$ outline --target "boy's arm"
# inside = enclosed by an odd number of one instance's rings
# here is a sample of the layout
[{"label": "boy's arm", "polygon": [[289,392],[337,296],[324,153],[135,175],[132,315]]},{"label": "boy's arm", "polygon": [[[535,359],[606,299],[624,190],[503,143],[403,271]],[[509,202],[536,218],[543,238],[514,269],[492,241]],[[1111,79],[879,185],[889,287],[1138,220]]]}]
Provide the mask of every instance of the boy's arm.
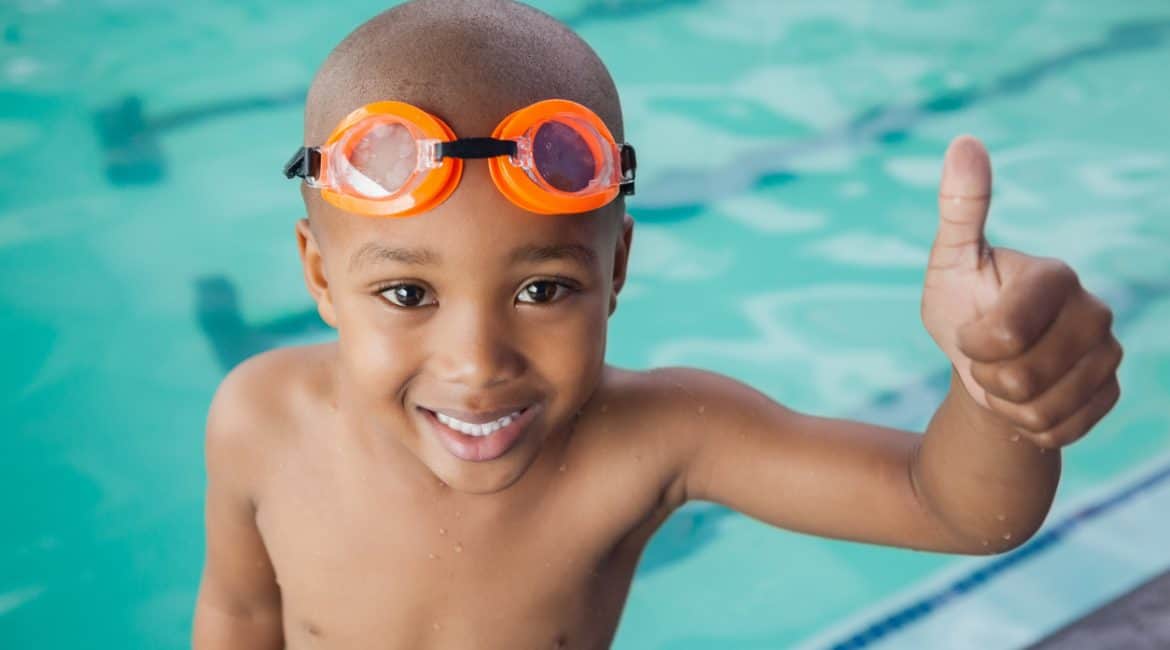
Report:
[{"label": "boy's arm", "polygon": [[665,369],[654,372],[668,389],[666,409],[673,413],[659,430],[685,452],[678,477],[682,498],[714,501],[778,527],[820,536],[942,552],[980,554],[1008,550],[1030,537],[1046,516],[1059,476],[1060,452],[1044,452],[1025,440],[1011,441],[1017,431],[974,403],[957,380],[924,435],[859,422],[800,414],[733,379],[694,369]]},{"label": "boy's arm", "polygon": [[[1048,512],[1060,474],[1059,448],[1081,437],[1116,404],[1120,390],[1115,376],[1122,350],[1111,332],[1112,313],[1082,287],[1067,265],[989,246],[983,236],[992,178],[987,154],[976,139],[958,138],[947,152],[940,195],[940,224],[926,276],[922,316],[928,330],[953,363],[951,390],[922,436],[867,424],[796,414],[736,382],[705,373],[672,370],[668,383],[684,388],[685,398],[672,398],[670,429],[684,456],[678,475],[684,496],[720,502],[775,525],[827,536],[949,552],[984,553],[1013,548],[1035,532]],[[697,399],[704,405],[696,419],[690,405]]]},{"label": "boy's arm", "polygon": [[284,647],[281,610],[281,596],[272,565],[256,525],[254,496],[251,481],[260,465],[251,461],[258,456],[247,434],[258,425],[245,416],[251,363],[246,362],[225,379],[213,401],[208,420],[205,448],[207,476],[205,515],[206,535],[206,558],[194,616],[193,643],[194,650],[278,649]]}]

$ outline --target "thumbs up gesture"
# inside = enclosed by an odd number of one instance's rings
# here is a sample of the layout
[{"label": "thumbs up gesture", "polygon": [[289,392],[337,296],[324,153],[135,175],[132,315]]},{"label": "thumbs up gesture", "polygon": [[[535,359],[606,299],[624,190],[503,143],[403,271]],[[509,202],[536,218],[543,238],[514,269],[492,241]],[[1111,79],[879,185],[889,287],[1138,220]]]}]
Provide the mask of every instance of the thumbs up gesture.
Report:
[{"label": "thumbs up gesture", "polygon": [[922,302],[922,319],[929,333],[952,362],[965,389],[974,400],[1042,448],[1059,448],[1080,438],[1113,407],[1121,394],[1116,374],[1123,349],[1112,333],[1112,311],[1081,286],[1075,271],[1059,260],[1033,257],[1008,249],[990,247],[984,233],[991,193],[991,172],[988,154],[978,139],[963,135],[952,142],[946,153],[939,197],[940,222],[929,260]]}]

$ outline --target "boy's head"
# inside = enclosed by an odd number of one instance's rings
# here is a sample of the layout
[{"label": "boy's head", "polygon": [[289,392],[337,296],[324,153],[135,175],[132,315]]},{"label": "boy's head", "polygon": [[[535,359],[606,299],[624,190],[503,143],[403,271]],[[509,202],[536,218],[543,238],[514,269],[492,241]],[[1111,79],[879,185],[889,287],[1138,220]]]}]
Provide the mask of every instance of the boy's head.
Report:
[{"label": "boy's head", "polygon": [[[621,197],[590,212],[551,216],[530,213],[505,197],[490,178],[487,159],[465,160],[459,186],[440,204],[409,217],[372,217],[347,212],[322,199],[320,191],[302,184],[308,217],[296,226],[306,281],[323,319],[339,331],[340,360],[337,383],[346,415],[363,429],[406,448],[446,484],[469,492],[493,492],[511,485],[525,472],[550,434],[564,430],[598,383],[604,362],[606,326],[624,279],[632,227]],[[561,23],[534,9],[504,0],[423,0],[395,7],[360,26],[330,53],[310,88],[305,113],[305,146],[320,146],[343,118],[359,107],[385,100],[405,102],[442,119],[459,138],[489,136],[507,114],[544,99],[567,99],[586,106],[599,116],[619,143],[623,137],[619,102],[612,79],[593,50]]]}]

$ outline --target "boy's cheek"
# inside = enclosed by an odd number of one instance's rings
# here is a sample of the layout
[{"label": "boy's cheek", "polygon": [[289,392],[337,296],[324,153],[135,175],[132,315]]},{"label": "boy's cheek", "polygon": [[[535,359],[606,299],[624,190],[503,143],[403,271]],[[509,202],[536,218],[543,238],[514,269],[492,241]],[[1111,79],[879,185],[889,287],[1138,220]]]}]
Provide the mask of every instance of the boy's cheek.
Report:
[{"label": "boy's cheek", "polygon": [[[411,322],[407,314],[389,314],[369,306],[348,301],[340,305],[338,331],[342,363],[357,390],[373,399],[384,400],[398,393],[406,382],[425,379],[429,350],[444,349],[441,341],[431,340],[441,335],[432,318]],[[513,348],[513,353],[521,356],[526,370],[519,380],[543,385],[552,384],[553,392],[572,401],[589,394],[603,364],[608,320],[600,299],[589,299],[565,312],[544,318],[531,314],[519,319],[511,332],[503,332],[499,345]]]},{"label": "boy's cheek", "polygon": [[413,357],[421,350],[418,334],[407,329],[388,331],[374,323],[352,317],[358,315],[350,312],[339,322],[339,345],[343,365],[350,377],[356,381],[355,388],[364,393],[372,393],[379,396],[396,393],[405,377],[411,374],[410,368],[419,361]]},{"label": "boy's cheek", "polygon": [[589,310],[578,317],[560,322],[554,327],[547,327],[538,332],[534,332],[530,341],[525,344],[530,362],[545,381],[556,385],[554,390],[563,397],[564,407],[576,410],[592,392],[600,374],[604,361],[607,320],[604,316],[604,310]]}]

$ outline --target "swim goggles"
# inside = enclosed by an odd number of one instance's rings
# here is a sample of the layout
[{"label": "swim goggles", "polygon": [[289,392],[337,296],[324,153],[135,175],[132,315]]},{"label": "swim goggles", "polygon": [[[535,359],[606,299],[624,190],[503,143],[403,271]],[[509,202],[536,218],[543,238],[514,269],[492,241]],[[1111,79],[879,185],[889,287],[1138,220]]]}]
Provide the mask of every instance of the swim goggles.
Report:
[{"label": "swim goggles", "polygon": [[451,128],[437,117],[411,105],[395,101],[374,102],[349,113],[320,147],[301,147],[283,168],[286,178],[302,177],[310,187],[319,188],[324,199],[342,210],[370,216],[403,217],[426,211],[442,203],[459,184],[464,159],[487,159],[491,177],[500,192],[514,204],[529,211],[542,214],[580,213],[602,207],[621,195],[633,195],[636,164],[634,147],[617,143],[601,119],[585,106],[568,100],[552,99],[535,103],[506,116],[489,137],[457,138]]}]

